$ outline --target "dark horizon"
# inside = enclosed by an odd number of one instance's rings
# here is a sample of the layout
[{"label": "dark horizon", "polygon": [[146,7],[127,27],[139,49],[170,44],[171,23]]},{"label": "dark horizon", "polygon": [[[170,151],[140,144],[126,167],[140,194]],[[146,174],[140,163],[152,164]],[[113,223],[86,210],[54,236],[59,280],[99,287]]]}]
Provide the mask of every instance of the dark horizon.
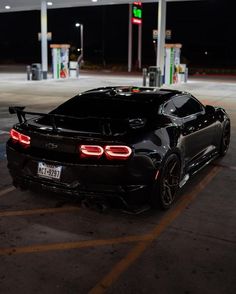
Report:
[{"label": "dark horizon", "polygon": [[[226,2],[222,3],[218,0],[210,0],[201,2],[167,2],[167,23],[166,28],[172,30],[172,38],[167,43],[179,43],[183,44],[182,53],[182,62],[191,67],[235,68],[236,64],[234,49],[234,39],[233,12]],[[72,49],[80,46],[80,30],[74,26],[76,22],[84,23],[84,53],[86,62],[105,64],[127,64],[128,40],[128,5],[113,5],[111,6],[81,7],[61,9],[48,9],[48,31],[52,33],[52,40],[48,43],[67,43],[71,45]],[[2,28],[0,42],[0,63],[25,63],[40,62],[40,43],[37,38],[40,30],[40,11],[28,11],[24,12],[4,13],[0,14],[0,24]],[[143,65],[154,65],[156,57],[152,37],[152,30],[157,28],[157,18],[158,4],[143,4]],[[137,27],[133,25],[133,65],[137,55]]]}]

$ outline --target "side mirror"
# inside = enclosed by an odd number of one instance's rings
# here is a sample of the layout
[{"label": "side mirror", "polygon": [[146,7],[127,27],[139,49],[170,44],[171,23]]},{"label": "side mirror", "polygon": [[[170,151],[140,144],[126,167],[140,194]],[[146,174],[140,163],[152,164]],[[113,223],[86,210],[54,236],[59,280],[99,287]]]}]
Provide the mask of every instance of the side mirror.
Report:
[{"label": "side mirror", "polygon": [[206,113],[213,114],[215,113],[215,108],[214,107],[210,105],[206,105],[205,107]]}]

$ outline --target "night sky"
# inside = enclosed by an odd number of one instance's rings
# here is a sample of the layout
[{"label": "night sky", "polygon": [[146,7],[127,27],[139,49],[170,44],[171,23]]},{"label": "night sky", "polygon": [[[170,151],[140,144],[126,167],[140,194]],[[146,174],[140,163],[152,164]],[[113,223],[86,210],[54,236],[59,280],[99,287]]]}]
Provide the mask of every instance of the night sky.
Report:
[{"label": "night sky", "polygon": [[[182,62],[186,62],[190,66],[220,67],[231,68],[236,66],[235,37],[234,11],[227,0],[209,0],[201,2],[180,2],[167,4],[167,29],[172,29],[172,39],[167,43],[183,43]],[[75,47],[80,47],[80,30],[73,25],[77,22],[84,23],[84,47],[85,61],[103,64],[127,64],[128,22],[128,5],[114,5],[112,6],[78,7],[78,8],[48,10],[48,31],[52,32],[53,40],[49,43],[68,43]],[[0,40],[0,63],[23,63],[40,62],[40,45],[37,34],[40,30],[40,12],[36,11],[26,12],[4,13],[0,14],[1,35]],[[143,45],[143,65],[155,65],[155,52],[152,37],[152,30],[157,27],[157,3],[153,4],[143,4]],[[134,58],[134,64],[137,54],[137,26],[133,26],[134,48],[133,52]]]}]

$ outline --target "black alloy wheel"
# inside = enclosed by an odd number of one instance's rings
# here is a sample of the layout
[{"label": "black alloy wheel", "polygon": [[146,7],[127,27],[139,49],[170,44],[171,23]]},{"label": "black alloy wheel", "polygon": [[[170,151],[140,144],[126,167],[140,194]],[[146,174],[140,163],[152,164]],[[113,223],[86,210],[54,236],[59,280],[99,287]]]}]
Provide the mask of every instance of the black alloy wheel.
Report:
[{"label": "black alloy wheel", "polygon": [[228,120],[225,124],[225,125],[223,129],[221,141],[220,151],[219,152],[220,156],[224,156],[226,153],[229,147],[230,141],[230,123]]},{"label": "black alloy wheel", "polygon": [[155,185],[151,199],[151,203],[153,207],[157,207],[158,206],[165,210],[170,208],[174,201],[176,197],[179,187],[181,171],[181,165],[179,157],[175,154],[171,154],[166,160],[163,168],[159,176]]}]

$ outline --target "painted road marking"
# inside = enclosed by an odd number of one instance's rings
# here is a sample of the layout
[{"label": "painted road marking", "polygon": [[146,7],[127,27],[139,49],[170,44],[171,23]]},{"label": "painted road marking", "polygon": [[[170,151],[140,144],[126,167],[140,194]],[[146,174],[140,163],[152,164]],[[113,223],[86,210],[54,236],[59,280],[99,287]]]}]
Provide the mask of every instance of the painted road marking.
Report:
[{"label": "painted road marking", "polygon": [[8,134],[9,136],[9,132],[2,130],[0,130],[0,135]]},{"label": "painted road marking", "polygon": [[55,213],[72,212],[80,210],[80,207],[72,206],[66,206],[68,207],[52,208],[46,208],[36,209],[17,211],[0,211],[0,217],[21,216],[35,215],[42,214]]},{"label": "painted road marking", "polygon": [[144,240],[140,241],[123,259],[119,261],[105,277],[100,281],[97,284],[94,288],[89,291],[89,294],[101,294],[106,292],[110,286],[112,286],[119,278],[144,252],[151,244],[155,239],[159,237],[162,232],[170,225],[197,196],[200,192],[204,190],[205,188],[212,180],[223,168],[218,167],[214,167],[210,172],[195,188],[190,194],[183,195],[178,205],[167,213],[161,220],[159,224],[150,232],[151,238]]},{"label": "painted road marking", "polygon": [[12,187],[9,187],[5,189],[0,191],[0,197],[5,195],[15,190],[15,187],[11,186]]},{"label": "painted road marking", "polygon": [[61,243],[47,244],[37,245],[22,247],[0,248],[0,255],[13,255],[31,253],[38,253],[52,251],[68,250],[75,249],[93,247],[110,245],[119,244],[149,240],[152,236],[148,234],[146,235],[141,235],[133,236],[121,237],[109,239],[88,240],[73,242]]},{"label": "painted road marking", "polygon": [[0,255],[13,255],[31,253],[36,253],[52,251],[65,250],[84,248],[129,243],[133,242],[138,244],[117,264],[113,268],[110,273],[109,273],[89,292],[90,294],[105,293],[108,288],[119,278],[121,274],[129,268],[141,255],[148,247],[181,213],[211,181],[223,168],[215,167],[211,171],[196,187],[194,191],[189,194],[183,195],[179,204],[165,215],[154,229],[149,233],[144,235],[113,238],[112,239],[88,240],[73,242],[49,244],[36,245],[23,247],[5,248],[0,249]]},{"label": "painted road marking", "polygon": [[231,166],[224,164],[219,163],[219,165],[217,162],[216,164],[212,164],[215,166],[228,169],[236,171],[236,167],[235,166]]}]

